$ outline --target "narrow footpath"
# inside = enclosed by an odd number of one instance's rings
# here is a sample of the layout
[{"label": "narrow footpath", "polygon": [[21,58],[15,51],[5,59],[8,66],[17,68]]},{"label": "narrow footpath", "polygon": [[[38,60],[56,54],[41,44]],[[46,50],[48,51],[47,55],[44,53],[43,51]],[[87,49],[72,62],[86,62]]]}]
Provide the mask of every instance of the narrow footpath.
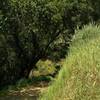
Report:
[{"label": "narrow footpath", "polygon": [[0,96],[0,100],[38,100],[38,98],[40,94],[41,93],[45,91],[47,89],[48,85],[47,83],[39,83],[41,84],[26,86],[28,87],[24,87],[18,90],[8,90],[10,91],[6,94],[8,95],[4,95]]}]

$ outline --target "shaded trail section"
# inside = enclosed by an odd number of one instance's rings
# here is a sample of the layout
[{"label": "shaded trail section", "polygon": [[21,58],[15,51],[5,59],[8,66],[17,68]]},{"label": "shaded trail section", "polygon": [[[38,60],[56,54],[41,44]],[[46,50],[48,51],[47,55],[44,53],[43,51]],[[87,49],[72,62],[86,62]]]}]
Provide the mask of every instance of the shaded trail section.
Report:
[{"label": "shaded trail section", "polygon": [[8,90],[10,91],[6,94],[8,95],[4,95],[0,96],[0,100],[38,100],[39,94],[47,89],[48,84],[47,83],[43,83],[41,84],[37,84],[37,86],[32,85],[25,87],[24,87],[19,90]]}]

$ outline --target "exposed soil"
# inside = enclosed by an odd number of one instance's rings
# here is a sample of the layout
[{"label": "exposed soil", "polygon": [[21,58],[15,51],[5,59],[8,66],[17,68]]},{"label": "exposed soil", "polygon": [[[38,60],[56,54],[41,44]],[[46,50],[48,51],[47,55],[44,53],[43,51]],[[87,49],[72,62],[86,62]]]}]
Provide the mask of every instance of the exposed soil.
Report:
[{"label": "exposed soil", "polygon": [[34,85],[29,86],[22,88],[19,90],[8,90],[10,91],[6,94],[8,95],[4,95],[0,96],[0,100],[38,100],[39,94],[44,91],[45,91],[48,85],[48,83],[41,82],[41,83]]}]

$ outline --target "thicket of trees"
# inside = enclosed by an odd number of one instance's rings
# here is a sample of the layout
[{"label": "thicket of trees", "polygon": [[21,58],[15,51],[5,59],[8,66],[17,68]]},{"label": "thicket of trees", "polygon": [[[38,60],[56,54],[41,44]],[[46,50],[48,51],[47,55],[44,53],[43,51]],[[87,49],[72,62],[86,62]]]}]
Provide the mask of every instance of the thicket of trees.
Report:
[{"label": "thicket of trees", "polygon": [[59,59],[65,55],[67,51],[69,44],[74,33],[74,31],[77,26],[82,27],[82,25],[86,24],[91,21],[96,21],[99,19],[100,15],[99,10],[100,12],[100,1],[98,0],[92,1],[94,0],[0,0],[0,85],[4,85],[10,83],[11,83],[23,77],[28,77],[30,71],[35,65],[39,59],[46,58],[50,57],[51,58]]}]

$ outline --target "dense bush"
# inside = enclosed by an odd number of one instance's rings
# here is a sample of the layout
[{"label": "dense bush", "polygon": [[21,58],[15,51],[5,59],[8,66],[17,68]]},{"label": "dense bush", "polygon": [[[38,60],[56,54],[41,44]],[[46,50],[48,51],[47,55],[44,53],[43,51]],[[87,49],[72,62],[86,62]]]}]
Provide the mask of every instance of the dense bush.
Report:
[{"label": "dense bush", "polygon": [[30,78],[38,76],[42,76],[40,75],[44,76],[49,75],[54,75],[55,74],[57,70],[56,67],[56,63],[53,62],[49,60],[39,60],[36,65],[36,68],[38,69],[34,70],[35,69],[31,70],[31,71],[29,75]]},{"label": "dense bush", "polygon": [[30,71],[35,65],[39,59],[48,57],[52,58],[54,57],[58,59],[61,57],[64,57],[70,42],[75,29],[79,24],[80,28],[82,25],[87,23],[92,20],[92,14],[94,18],[93,12],[95,12],[93,7],[91,6],[90,1],[88,4],[87,0],[36,0],[8,0],[10,1],[4,0],[0,0],[0,76],[1,80],[0,84],[6,84],[22,77],[28,77],[28,75]]}]

